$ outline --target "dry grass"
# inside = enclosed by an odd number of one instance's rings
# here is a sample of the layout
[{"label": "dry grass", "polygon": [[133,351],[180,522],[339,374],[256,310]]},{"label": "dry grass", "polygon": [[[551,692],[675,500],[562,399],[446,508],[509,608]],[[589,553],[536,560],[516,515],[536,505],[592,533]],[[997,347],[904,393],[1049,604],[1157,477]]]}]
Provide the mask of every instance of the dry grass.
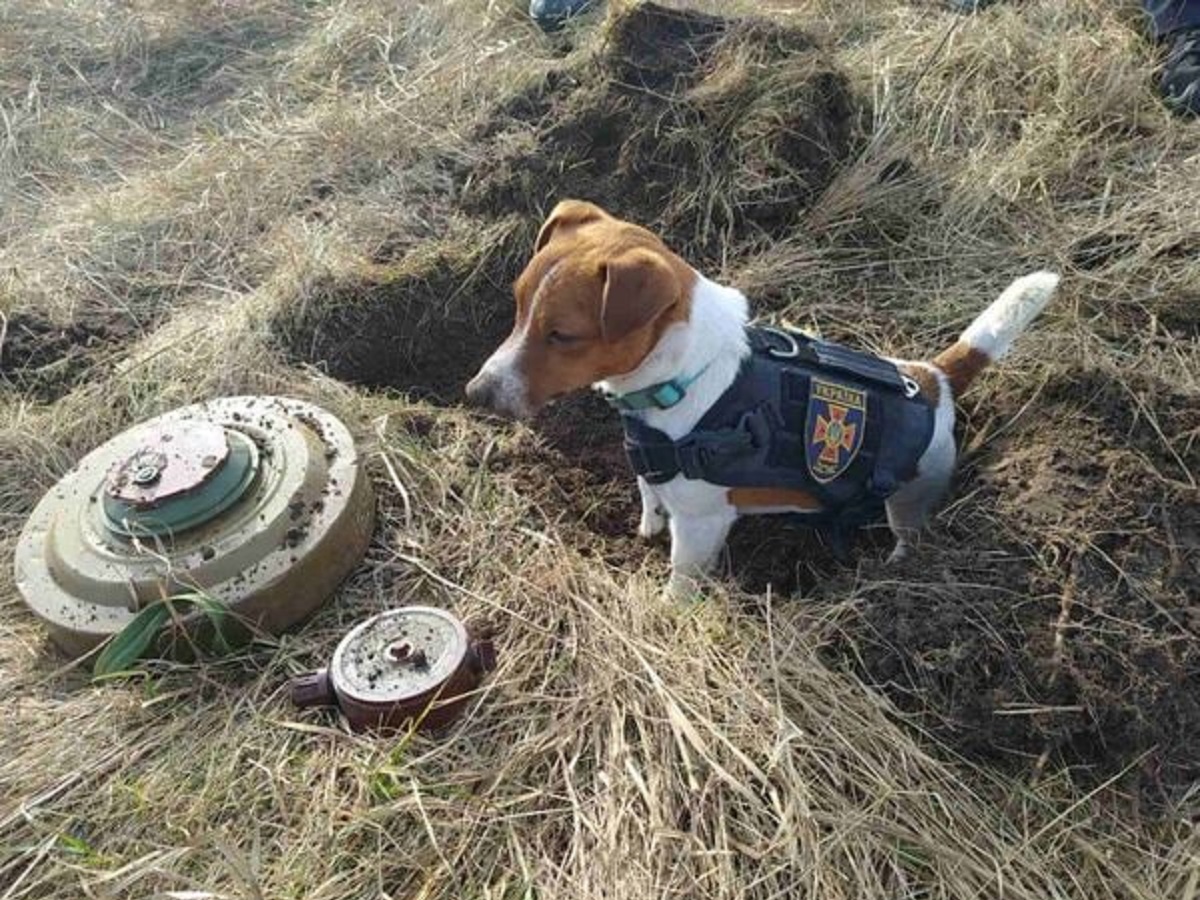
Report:
[{"label": "dry grass", "polygon": [[[27,511],[74,459],[120,428],[193,399],[241,391],[281,392],[315,399],[358,425],[381,493],[381,523],[368,557],[335,601],[297,632],[199,668],[156,663],[136,682],[97,686],[55,654],[16,596],[7,567],[0,581],[0,898],[735,897],[1193,900],[1200,895],[1196,739],[1199,544],[1200,394],[1200,128],[1172,120],[1157,104],[1135,12],[1101,0],[1029,0],[965,21],[925,4],[771,3],[769,19],[817,33],[860,104],[836,177],[782,218],[774,205],[799,183],[770,156],[790,103],[820,103],[801,83],[828,62],[735,45],[711,79],[661,124],[695,178],[681,178],[662,214],[711,271],[742,285],[762,308],[895,353],[921,355],[942,344],[1013,274],[1047,263],[1067,275],[1062,296],[1014,357],[968,400],[964,476],[920,567],[884,573],[868,545],[856,571],[838,571],[808,543],[763,562],[751,538],[734,555],[734,573],[765,572],[777,590],[720,582],[705,605],[680,610],[659,598],[663,557],[613,533],[626,530],[632,486],[587,479],[606,458],[568,417],[540,431],[499,426],[437,401],[503,326],[504,287],[545,197],[522,193],[511,210],[471,208],[464,172],[503,180],[506,165],[546,148],[516,106],[498,119],[495,104],[552,95],[541,76],[565,65],[590,90],[609,31],[586,28],[564,42],[544,40],[508,3],[0,3],[0,309],[6,325],[0,398],[0,547],[7,557]],[[285,678],[325,659],[350,622],[408,601],[441,603],[499,626],[502,666],[447,739],[365,740],[287,705]],[[384,320],[405,337],[428,332],[444,358],[414,337],[402,352],[331,372],[368,383],[352,388],[309,363]],[[734,153],[710,147],[686,126],[694,108],[722,118]],[[385,454],[411,494],[411,521],[382,461]]]}]

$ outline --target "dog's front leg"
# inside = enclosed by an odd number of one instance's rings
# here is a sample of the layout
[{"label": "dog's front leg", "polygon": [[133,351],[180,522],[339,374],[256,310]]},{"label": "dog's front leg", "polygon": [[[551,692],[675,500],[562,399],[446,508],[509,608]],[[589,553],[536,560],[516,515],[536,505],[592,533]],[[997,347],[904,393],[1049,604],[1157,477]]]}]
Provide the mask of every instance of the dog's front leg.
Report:
[{"label": "dog's front leg", "polygon": [[666,525],[667,520],[663,506],[653,487],[643,478],[639,476],[637,482],[641,498],[642,506],[641,518],[638,527],[638,535],[645,539],[650,539],[660,534]]},{"label": "dog's front leg", "polygon": [[712,568],[736,518],[736,513],[731,509],[699,516],[671,516],[670,524],[672,542],[671,553],[671,563],[672,569],[669,586],[670,593],[678,599],[690,599],[698,595],[701,580]]}]

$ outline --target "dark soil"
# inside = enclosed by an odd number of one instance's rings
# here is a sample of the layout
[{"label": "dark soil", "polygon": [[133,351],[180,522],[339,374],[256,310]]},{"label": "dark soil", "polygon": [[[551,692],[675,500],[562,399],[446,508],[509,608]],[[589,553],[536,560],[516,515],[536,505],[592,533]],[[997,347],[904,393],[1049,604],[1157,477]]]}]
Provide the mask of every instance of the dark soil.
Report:
[{"label": "dark soil", "polygon": [[[512,327],[511,284],[518,254],[524,254],[533,238],[531,229],[501,228],[495,243],[466,247],[451,241],[421,247],[394,265],[364,263],[360,269],[342,278],[327,277],[310,286],[296,308],[288,309],[274,324],[274,330],[286,352],[296,358],[317,365],[335,377],[366,387],[402,390],[436,402],[453,403],[460,401],[466,382]],[[473,232],[486,233],[482,224]]]},{"label": "dark soil", "polygon": [[[1074,766],[1088,779],[1110,778],[1140,759],[1125,782],[1150,802],[1175,800],[1200,774],[1200,503],[1200,493],[1190,481],[1200,469],[1200,404],[1150,375],[1133,382],[1083,367],[1065,367],[1013,427],[966,466],[955,494],[972,496],[949,520],[940,541],[897,573],[879,571],[878,580],[859,590],[862,601],[842,643],[829,650],[834,659],[851,664],[960,751],[970,756],[1029,763],[1045,753],[1050,763]],[[1022,398],[1012,398],[1004,414],[1015,415]]]},{"label": "dark soil", "polygon": [[625,458],[618,415],[596,395],[582,393],[550,406],[534,423],[540,440],[536,445],[525,445],[511,451],[498,453],[489,460],[489,469],[506,478],[523,496],[539,498],[539,513],[545,521],[533,523],[537,528],[551,525],[582,552],[602,559],[615,566],[638,568],[655,551],[635,535],[640,509],[634,477]]},{"label": "dark soil", "polygon": [[138,323],[120,314],[106,311],[92,315],[82,313],[71,323],[59,324],[31,312],[15,312],[7,317],[7,327],[0,349],[0,382],[44,402],[51,402],[67,393],[84,380],[95,375],[95,369],[103,363],[108,351],[135,337],[140,331]]}]

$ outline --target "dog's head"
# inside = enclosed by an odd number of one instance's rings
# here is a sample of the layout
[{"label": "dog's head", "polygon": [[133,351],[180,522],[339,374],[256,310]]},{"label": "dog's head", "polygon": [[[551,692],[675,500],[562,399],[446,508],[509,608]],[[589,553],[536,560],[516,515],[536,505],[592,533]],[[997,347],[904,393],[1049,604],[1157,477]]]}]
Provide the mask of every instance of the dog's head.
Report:
[{"label": "dog's head", "polygon": [[696,273],[649,231],[614,217],[591,203],[572,200],[560,202],[540,229],[533,256],[515,283],[516,314],[513,330],[466,387],[470,401],[516,419],[531,416],[554,398],[605,379],[631,372],[639,366],[669,326],[688,318]]}]

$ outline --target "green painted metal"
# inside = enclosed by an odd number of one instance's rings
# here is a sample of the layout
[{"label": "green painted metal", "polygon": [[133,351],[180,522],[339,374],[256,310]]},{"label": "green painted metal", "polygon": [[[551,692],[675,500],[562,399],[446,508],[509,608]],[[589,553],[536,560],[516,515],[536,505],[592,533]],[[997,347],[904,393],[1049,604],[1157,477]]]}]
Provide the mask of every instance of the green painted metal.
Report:
[{"label": "green painted metal", "polygon": [[105,525],[112,533],[125,537],[170,537],[211,521],[239,501],[254,482],[259,469],[258,450],[251,439],[235,430],[225,429],[229,448],[229,456],[210,478],[193,490],[151,506],[142,506],[121,500],[107,492],[103,498]]}]

